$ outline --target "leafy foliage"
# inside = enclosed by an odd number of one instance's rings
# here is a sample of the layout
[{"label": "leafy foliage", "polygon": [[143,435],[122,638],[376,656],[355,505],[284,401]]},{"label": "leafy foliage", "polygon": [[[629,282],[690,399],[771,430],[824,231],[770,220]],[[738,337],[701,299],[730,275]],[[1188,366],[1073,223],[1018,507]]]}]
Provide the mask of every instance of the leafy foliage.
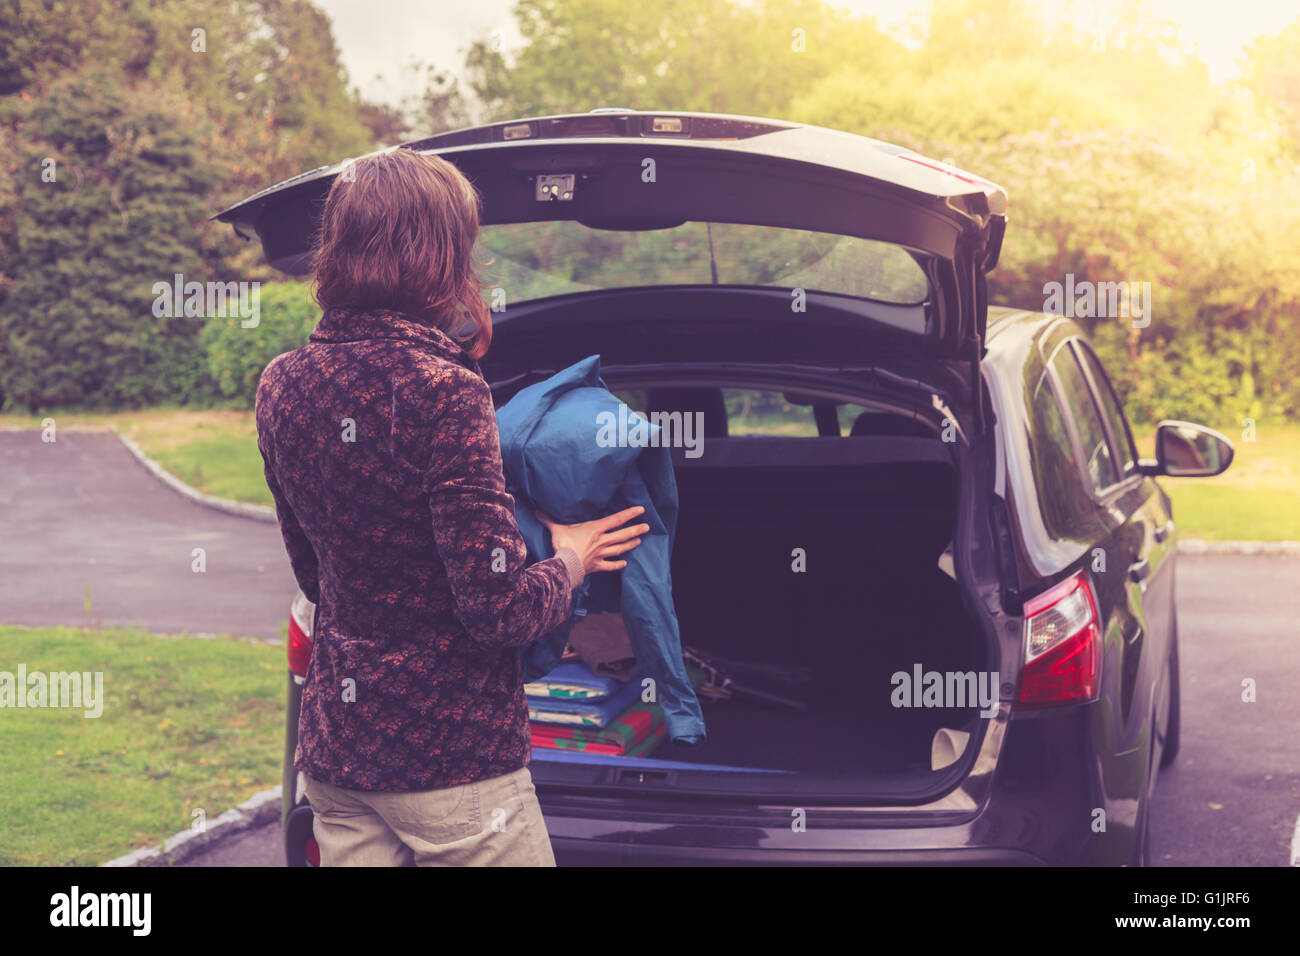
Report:
[{"label": "leafy foliage", "polygon": [[5,347],[0,386],[12,404],[35,410],[56,405],[131,406],[171,399],[187,400],[201,397],[205,384],[195,318],[154,316],[152,285],[178,274],[201,273],[201,260],[191,238],[205,216],[212,186],[206,161],[192,132],[168,107],[184,109],[162,90],[122,91],[92,78],[63,82],[24,115],[18,127],[24,141],[20,154],[15,249],[0,330]]},{"label": "leafy foliage", "polygon": [[817,2],[684,0],[628,8],[615,0],[521,0],[515,10],[526,45],[511,55],[478,43],[466,58],[474,90],[494,118],[613,105],[707,110],[775,116],[842,129],[902,144],[992,179],[1006,188],[1011,199],[1009,228],[1001,263],[991,278],[992,300],[1042,311],[1048,282],[1151,283],[1152,319],[1144,328],[1114,317],[1085,320],[1130,412],[1137,420],[1179,416],[1229,424],[1245,417],[1300,416],[1300,180],[1298,176],[1300,23],[1249,48],[1242,89],[1213,87],[1204,64],[1184,48],[1173,25],[1153,18],[1138,0],[1109,4],[1105,21],[1068,16],[1050,22],[1027,0],[937,0],[927,21],[912,23],[902,38],[884,35],[872,21]]},{"label": "leafy foliage", "polygon": [[258,381],[265,366],[278,355],[296,348],[306,343],[320,316],[320,310],[312,297],[310,285],[299,282],[283,282],[263,286],[260,295],[260,317],[257,326],[247,328],[236,318],[209,318],[201,336],[209,372],[220,395],[252,409]]},{"label": "leafy foliage", "polygon": [[[179,272],[200,281],[272,279],[255,244],[238,244],[207,215],[278,179],[400,139],[413,121],[424,134],[476,121],[613,106],[704,110],[772,116],[848,130],[908,146],[1000,182],[1011,196],[1010,225],[1001,264],[991,278],[993,300],[1042,310],[1048,282],[1150,282],[1152,319],[1144,328],[1111,317],[1085,321],[1134,418],[1185,417],[1226,424],[1248,417],[1300,417],[1300,24],[1251,43],[1238,86],[1214,86],[1202,61],[1140,0],[1066,6],[1050,21],[1029,0],[936,0],[927,15],[887,34],[871,19],[819,0],[668,0],[650,5],[611,0],[519,0],[514,11],[524,44],[512,51],[487,38],[471,45],[462,71],[425,67],[425,94],[401,109],[364,103],[348,87],[328,20],[309,0],[5,0],[0,10],[0,408],[246,399],[260,362],[297,343],[308,323],[303,289],[265,286],[262,330],[150,314],[150,286]],[[634,270],[652,257],[658,275],[695,274],[708,255],[692,228],[624,237],[564,235],[538,246],[537,226],[496,235],[496,278],[511,295]],[[784,242],[714,230],[719,267],[743,252],[749,273],[792,284]],[[57,183],[40,178],[47,158],[58,164]],[[858,260],[830,264],[842,281]]]},{"label": "leafy foliage", "polygon": [[181,273],[187,282],[253,281],[272,277],[255,245],[233,242],[228,227],[207,221],[215,210],[279,179],[371,148],[370,130],[387,120],[367,114],[347,87],[327,18],[307,0],[5,0],[0,15],[0,183],[0,406],[34,410],[62,406],[125,407],[161,401],[206,402],[218,396],[200,340],[201,318],[154,316],[152,286]]}]

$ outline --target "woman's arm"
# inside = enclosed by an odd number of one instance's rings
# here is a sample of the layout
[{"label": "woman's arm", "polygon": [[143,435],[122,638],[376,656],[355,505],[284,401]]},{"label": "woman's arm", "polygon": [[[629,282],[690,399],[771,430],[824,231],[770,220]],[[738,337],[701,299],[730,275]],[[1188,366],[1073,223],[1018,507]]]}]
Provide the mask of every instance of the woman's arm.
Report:
[{"label": "woman's arm", "polygon": [[582,566],[576,555],[558,555],[526,567],[526,546],[514,517],[514,498],[506,492],[497,424],[489,386],[470,370],[454,367],[433,386],[437,392],[437,438],[422,486],[429,499],[434,538],[454,597],[456,616],[475,640],[491,648],[523,645],[561,625],[571,614],[573,584],[569,568]]}]

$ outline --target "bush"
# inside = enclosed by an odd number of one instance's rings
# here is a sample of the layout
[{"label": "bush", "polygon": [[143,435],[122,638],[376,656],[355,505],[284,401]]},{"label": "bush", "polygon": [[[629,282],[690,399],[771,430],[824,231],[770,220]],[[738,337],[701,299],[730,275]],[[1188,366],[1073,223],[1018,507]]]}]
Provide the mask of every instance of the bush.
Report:
[{"label": "bush", "polygon": [[14,204],[6,217],[4,307],[0,311],[0,384],[8,406],[34,411],[56,407],[129,407],[166,401],[185,402],[203,398],[208,386],[197,344],[200,319],[155,315],[151,286],[179,272],[192,277],[203,273],[203,261],[188,238],[206,218],[211,182],[210,167],[195,135],[171,110],[162,93],[124,93],[105,82],[64,81],[22,114],[17,139],[21,146]]},{"label": "bush", "polygon": [[200,336],[206,353],[208,369],[219,394],[252,408],[257,385],[264,367],[276,356],[299,347],[306,343],[320,316],[320,310],[312,297],[309,284],[301,282],[276,282],[260,286],[260,321],[255,327],[245,328],[238,317],[208,319]]}]

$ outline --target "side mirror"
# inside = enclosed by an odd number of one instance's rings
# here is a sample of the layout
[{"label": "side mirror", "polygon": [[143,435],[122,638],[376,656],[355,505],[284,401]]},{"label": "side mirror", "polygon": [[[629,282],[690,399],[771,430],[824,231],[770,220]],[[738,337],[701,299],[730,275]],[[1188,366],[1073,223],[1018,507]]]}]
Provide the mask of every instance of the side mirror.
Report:
[{"label": "side mirror", "polygon": [[1234,446],[1225,436],[1204,426],[1180,421],[1163,421],[1158,424],[1155,444],[1156,462],[1144,461],[1141,468],[1146,474],[1174,477],[1209,477],[1224,473],[1233,460]]}]

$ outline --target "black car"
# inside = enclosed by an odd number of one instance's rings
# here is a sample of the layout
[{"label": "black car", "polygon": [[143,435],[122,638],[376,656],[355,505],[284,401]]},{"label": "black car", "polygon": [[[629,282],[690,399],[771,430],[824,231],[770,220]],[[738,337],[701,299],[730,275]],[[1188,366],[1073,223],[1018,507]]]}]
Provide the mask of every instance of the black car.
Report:
[{"label": "black car", "polygon": [[[983,179],[873,139],[775,120],[692,113],[606,110],[481,126],[404,145],[452,160],[479,189],[495,336],[482,367],[498,401],[594,353],[609,386],[640,414],[699,425],[672,449],[680,503],[671,577],[683,644],[719,669],[704,706],[710,739],[697,749],[665,744],[642,758],[535,747],[531,767],[559,863],[1144,864],[1150,802],[1158,771],[1177,754],[1180,718],[1175,580],[1176,534],[1170,503],[1155,477],[1220,474],[1231,462],[1232,444],[1212,430],[1176,421],[1158,426],[1155,461],[1139,460],[1122,408],[1081,327],[1060,316],[988,306],[985,275],[996,266],[1006,222],[1006,193]],[[218,215],[242,234],[256,233],[271,264],[293,275],[307,271],[313,217],[343,162],[276,185]],[[316,863],[311,814],[293,765],[300,687],[310,663],[312,606],[299,594],[290,625],[284,820],[289,863]]]}]

